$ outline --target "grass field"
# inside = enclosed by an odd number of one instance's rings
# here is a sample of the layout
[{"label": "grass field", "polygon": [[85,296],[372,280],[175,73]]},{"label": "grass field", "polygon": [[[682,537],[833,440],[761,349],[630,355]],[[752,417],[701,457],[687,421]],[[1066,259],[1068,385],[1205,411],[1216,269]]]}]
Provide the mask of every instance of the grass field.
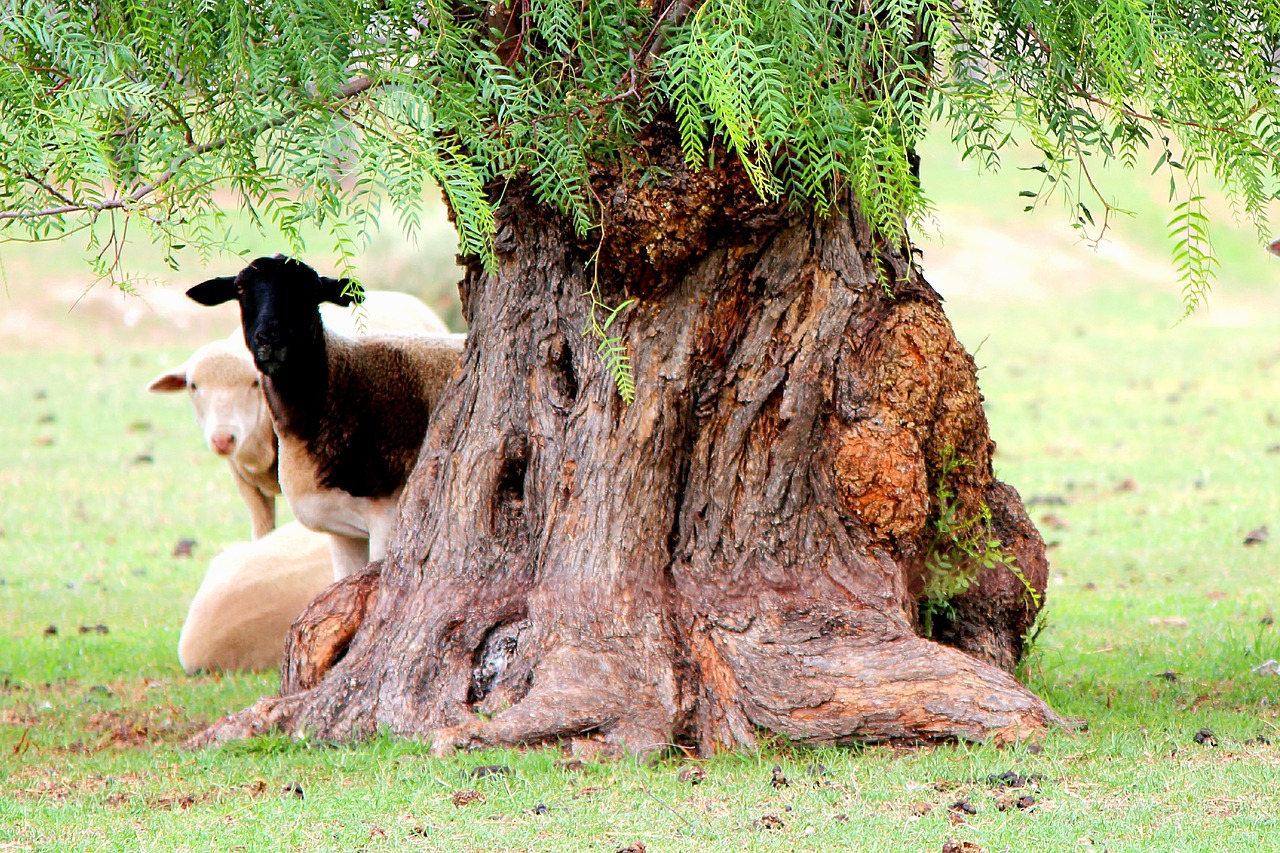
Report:
[{"label": "grass field", "polygon": [[[332,850],[601,851],[815,850],[936,851],[963,841],[989,851],[1273,850],[1280,846],[1280,676],[1259,667],[1280,657],[1278,541],[1245,546],[1246,534],[1267,525],[1280,535],[1279,265],[1269,261],[1252,232],[1225,226],[1217,237],[1224,275],[1209,309],[1183,322],[1152,190],[1122,175],[1119,190],[1139,216],[1095,255],[1049,212],[1026,218],[1015,198],[1023,173],[978,179],[940,151],[925,159],[946,240],[925,242],[925,268],[948,300],[949,316],[980,363],[1001,476],[1018,487],[1051,546],[1052,575],[1045,626],[1025,667],[1029,685],[1066,715],[1088,721],[1087,731],[1054,733],[1038,749],[967,746],[811,751],[779,743],[702,762],[671,756],[651,764],[571,760],[551,750],[477,753],[435,760],[421,744],[388,740],[338,748],[274,738],[191,754],[178,745],[202,725],[275,689],[275,676],[186,677],[173,651],[187,603],[213,553],[248,533],[243,511],[221,464],[201,450],[185,401],[145,394],[146,382],[228,321],[187,312],[159,291],[140,319],[126,317],[130,304],[100,293],[65,313],[82,283],[74,250],[0,250],[9,293],[0,301],[0,646],[0,851]],[[364,259],[374,284],[394,282],[405,265],[447,269],[451,249],[441,244],[415,255],[393,241]],[[181,539],[195,539],[192,557],[174,554]],[[771,784],[775,764],[789,784]],[[199,280],[195,266],[174,281]]]}]

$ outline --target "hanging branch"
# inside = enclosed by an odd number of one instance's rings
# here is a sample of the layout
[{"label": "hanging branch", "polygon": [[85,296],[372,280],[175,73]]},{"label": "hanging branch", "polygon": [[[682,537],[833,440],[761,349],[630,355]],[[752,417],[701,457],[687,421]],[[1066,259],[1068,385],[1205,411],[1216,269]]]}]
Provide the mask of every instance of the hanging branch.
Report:
[{"label": "hanging branch", "polygon": [[[228,135],[208,142],[195,144],[190,135],[190,129],[185,130],[189,147],[171,162],[167,168],[151,181],[140,185],[128,194],[100,202],[78,202],[66,197],[41,179],[29,174],[25,177],[65,203],[61,205],[34,210],[0,210],[0,220],[25,220],[84,212],[100,213],[106,211],[126,208],[139,202],[170,182],[187,163],[206,154],[223,148],[235,141],[256,137],[267,131],[287,124],[301,113],[301,109],[293,108],[254,124],[237,136]],[[370,76],[362,75],[341,86],[330,104],[338,104],[349,100],[373,88],[376,84]]]}]

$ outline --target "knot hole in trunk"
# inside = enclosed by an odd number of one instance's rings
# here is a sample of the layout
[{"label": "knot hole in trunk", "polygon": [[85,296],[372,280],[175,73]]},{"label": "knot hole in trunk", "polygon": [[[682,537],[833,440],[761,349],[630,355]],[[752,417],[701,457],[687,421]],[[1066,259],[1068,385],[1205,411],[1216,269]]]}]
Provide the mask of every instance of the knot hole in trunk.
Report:
[{"label": "knot hole in trunk", "polygon": [[491,528],[495,536],[502,537],[517,530],[523,524],[525,512],[525,483],[527,467],[527,451],[523,441],[513,437],[509,437],[496,473],[492,505]]},{"label": "knot hole in trunk", "polygon": [[558,333],[547,342],[543,360],[548,374],[548,393],[551,404],[563,413],[572,408],[578,397],[579,391],[579,384],[571,347],[563,334]]},{"label": "knot hole in trunk", "polygon": [[[512,668],[518,651],[520,634],[526,623],[521,621],[500,623],[490,629],[478,646],[474,654],[471,680],[468,690],[467,702],[474,707],[486,703],[475,710],[487,713],[493,705],[518,700],[518,696],[513,696],[509,684],[506,690],[500,690],[489,703],[484,702],[494,694],[495,685],[501,684]],[[522,692],[527,691],[528,681],[527,677],[522,685]]]}]

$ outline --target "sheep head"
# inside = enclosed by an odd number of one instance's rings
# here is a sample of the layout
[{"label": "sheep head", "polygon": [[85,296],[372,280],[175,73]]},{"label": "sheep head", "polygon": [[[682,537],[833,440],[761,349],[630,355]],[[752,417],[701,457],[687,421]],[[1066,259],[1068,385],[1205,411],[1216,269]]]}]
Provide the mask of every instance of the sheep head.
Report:
[{"label": "sheep head", "polygon": [[271,448],[270,421],[262,395],[259,374],[237,331],[234,338],[221,339],[201,346],[183,363],[157,376],[146,388],[153,393],[188,392],[198,425],[210,450],[220,456],[234,458],[251,471],[263,470],[274,461],[274,453],[266,454]]},{"label": "sheep head", "polygon": [[211,306],[234,300],[239,303],[245,342],[259,371],[268,376],[278,376],[293,353],[310,350],[321,345],[323,335],[319,306],[324,301],[348,307],[356,299],[350,291],[350,280],[317,275],[314,269],[299,261],[278,255],[255,260],[233,277],[227,276],[207,280],[189,289],[186,294],[198,303]]}]

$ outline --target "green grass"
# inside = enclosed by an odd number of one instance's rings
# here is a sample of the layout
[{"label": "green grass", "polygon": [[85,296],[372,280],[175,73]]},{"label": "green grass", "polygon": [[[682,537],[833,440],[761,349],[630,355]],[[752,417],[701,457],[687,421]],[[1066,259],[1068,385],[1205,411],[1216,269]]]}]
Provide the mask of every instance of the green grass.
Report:
[{"label": "green grass", "polygon": [[[386,739],[338,748],[274,738],[191,754],[178,747],[198,727],[275,689],[274,675],[187,678],[177,666],[175,645],[187,602],[216,549],[245,536],[246,518],[221,464],[201,450],[185,401],[143,393],[145,382],[190,349],[177,339],[46,352],[0,351],[0,809],[0,850],[613,851],[642,841],[649,851],[768,850],[939,851],[947,840],[969,840],[990,851],[1272,850],[1280,834],[1280,678],[1249,671],[1280,653],[1280,630],[1266,621],[1280,606],[1277,541],[1245,548],[1245,533],[1263,524],[1280,533],[1280,396],[1276,391],[1280,346],[1274,334],[1280,268],[1265,261],[1227,264],[1212,310],[1182,323],[1177,288],[1160,269],[1168,249],[1145,233],[1124,236],[1151,274],[1130,280],[1110,261],[1061,244],[1052,215],[1028,222],[1017,207],[1015,174],[1007,210],[972,207],[958,167],[935,189],[949,241],[976,225],[1085,257],[1086,280],[1045,263],[1007,271],[1026,291],[966,287],[951,246],[926,245],[926,267],[944,294],[960,336],[977,355],[1002,477],[1019,488],[1052,548],[1047,623],[1025,668],[1031,687],[1089,730],[1053,733],[1038,751],[960,745],[913,751],[886,747],[811,751],[778,744],[706,761],[669,757],[650,765],[592,760],[576,766],[554,751],[489,752],[432,759],[423,744]],[[1008,807],[1008,793],[987,778],[1008,771],[1039,775],[1031,811]],[[1260,252],[1252,233],[1226,228],[1219,244],[1226,259]],[[173,556],[180,538],[198,540],[192,559]],[[470,769],[496,763],[511,772],[475,778]],[[956,823],[949,808],[962,800],[977,810]],[[454,792],[470,788],[484,799],[455,806]],[[707,774],[696,786],[678,776],[695,764]],[[769,784],[775,763],[791,781],[781,789]],[[1194,742],[1206,726],[1217,735],[1217,746]],[[781,818],[781,829],[760,828],[766,814]],[[10,269],[27,261],[5,250]]]}]

